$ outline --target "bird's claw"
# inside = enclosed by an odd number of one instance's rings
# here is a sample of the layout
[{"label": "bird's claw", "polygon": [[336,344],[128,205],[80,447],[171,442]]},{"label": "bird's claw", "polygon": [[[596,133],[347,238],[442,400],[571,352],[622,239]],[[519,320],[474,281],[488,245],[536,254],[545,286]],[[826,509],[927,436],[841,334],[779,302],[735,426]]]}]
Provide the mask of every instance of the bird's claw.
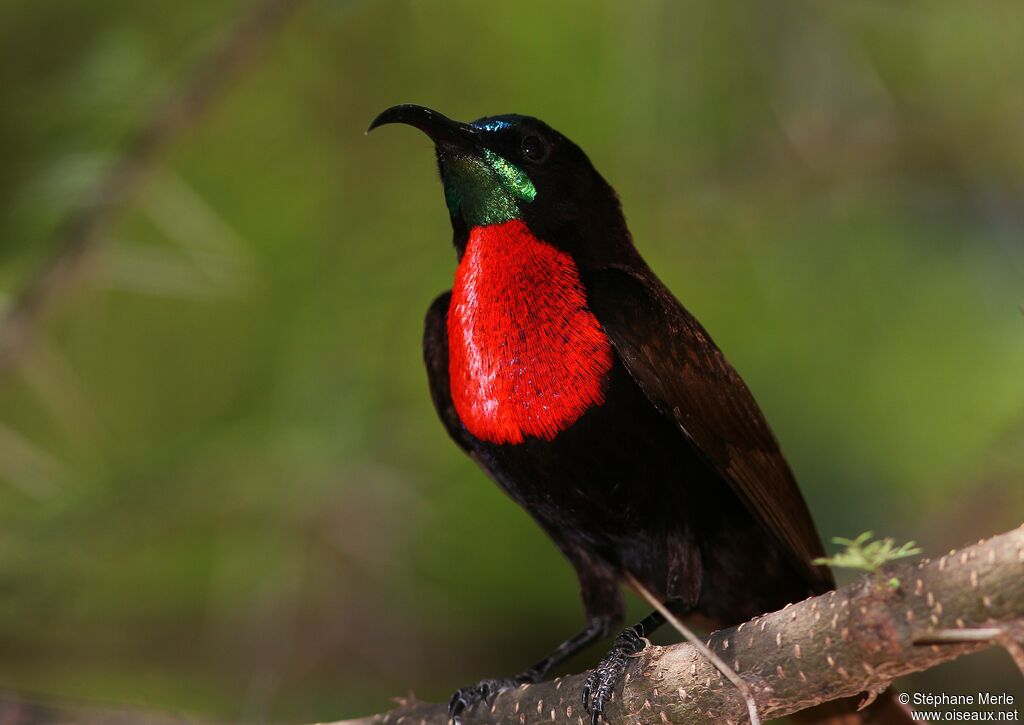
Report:
[{"label": "bird's claw", "polygon": [[489,702],[500,692],[518,687],[523,682],[523,678],[507,678],[503,679],[485,679],[473,685],[461,688],[452,695],[448,705],[449,717],[454,725],[461,725],[463,712],[482,702]]},{"label": "bird's claw", "polygon": [[633,628],[628,628],[618,635],[611,649],[585,681],[582,692],[583,707],[591,716],[592,725],[598,725],[603,717],[606,721],[605,707],[615,689],[619,686],[630,658],[643,650],[647,642],[639,636]]}]

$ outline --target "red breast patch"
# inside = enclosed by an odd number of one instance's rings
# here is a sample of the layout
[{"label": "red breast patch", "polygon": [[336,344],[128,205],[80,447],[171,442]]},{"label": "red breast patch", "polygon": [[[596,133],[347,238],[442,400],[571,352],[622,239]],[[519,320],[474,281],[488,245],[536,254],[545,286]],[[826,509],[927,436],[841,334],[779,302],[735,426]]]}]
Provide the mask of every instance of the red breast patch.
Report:
[{"label": "red breast patch", "polygon": [[549,440],[578,420],[590,407],[604,403],[604,386],[613,361],[611,345],[594,314],[588,309],[578,270],[571,256],[536,238],[521,220],[474,228],[456,273],[447,320],[451,393],[456,411],[467,430],[480,440],[496,443],[518,443],[530,436]]}]

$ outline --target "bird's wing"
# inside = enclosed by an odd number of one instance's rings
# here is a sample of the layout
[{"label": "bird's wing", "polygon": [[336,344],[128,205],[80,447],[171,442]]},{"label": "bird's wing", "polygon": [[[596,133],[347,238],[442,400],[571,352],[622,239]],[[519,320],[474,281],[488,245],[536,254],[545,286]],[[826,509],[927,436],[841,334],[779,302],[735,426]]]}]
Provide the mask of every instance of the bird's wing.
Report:
[{"label": "bird's wing", "polygon": [[450,388],[447,328],[447,316],[452,292],[447,291],[437,297],[430,306],[426,315],[423,342],[424,359],[431,396],[438,415],[450,436],[463,449],[470,453],[470,446],[466,431],[457,415],[451,395]]},{"label": "bird's wing", "polygon": [[653,274],[613,268],[591,273],[586,281],[590,306],[604,328],[622,362],[648,399],[665,415],[673,419],[688,440],[731,487],[754,516],[782,546],[815,589],[830,589],[834,582],[828,568],[812,565],[812,560],[825,554],[806,505],[776,440],[751,392],[700,324]]}]

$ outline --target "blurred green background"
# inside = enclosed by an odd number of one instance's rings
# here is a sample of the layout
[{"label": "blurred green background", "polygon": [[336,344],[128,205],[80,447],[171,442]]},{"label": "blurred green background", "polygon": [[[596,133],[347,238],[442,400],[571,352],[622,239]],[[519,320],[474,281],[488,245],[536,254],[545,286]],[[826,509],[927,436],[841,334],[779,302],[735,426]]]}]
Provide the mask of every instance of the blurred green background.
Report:
[{"label": "blurred green background", "polygon": [[[581,624],[572,571],[529,520],[450,443],[432,411],[420,358],[421,317],[454,273],[450,231],[428,141],[409,129],[362,134],[374,114],[395,102],[423,102],[459,119],[512,111],[539,116],[577,141],[620,193],[636,241],[654,268],[709,329],[753,388],[792,461],[824,537],[872,529],[940,552],[1020,524],[1024,512],[1024,10],[1020,3],[604,2],[490,3],[431,0],[309,0],[268,44],[264,53],[173,146],[103,234],[83,280],[62,297],[18,365],[0,373],[0,688],[248,721],[334,719],[383,709],[400,693],[436,700],[479,677],[517,672]],[[179,85],[245,6],[232,1],[6,0],[0,11],[0,290],[9,299],[51,252],[55,228],[96,183],[153,104]],[[1008,657],[995,651],[920,676],[903,687],[953,692],[1021,689]]]}]

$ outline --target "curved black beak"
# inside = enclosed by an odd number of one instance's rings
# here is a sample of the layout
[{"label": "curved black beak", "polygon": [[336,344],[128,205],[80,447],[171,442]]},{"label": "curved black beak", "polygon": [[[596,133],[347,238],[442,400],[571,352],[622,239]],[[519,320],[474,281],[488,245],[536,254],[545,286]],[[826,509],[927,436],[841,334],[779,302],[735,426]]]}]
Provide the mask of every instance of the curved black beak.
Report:
[{"label": "curved black beak", "polygon": [[382,125],[397,123],[412,126],[422,131],[436,144],[462,147],[468,150],[477,146],[480,136],[479,130],[467,124],[455,121],[429,108],[413,104],[401,104],[389,108],[379,114],[368,127],[367,133]]}]

